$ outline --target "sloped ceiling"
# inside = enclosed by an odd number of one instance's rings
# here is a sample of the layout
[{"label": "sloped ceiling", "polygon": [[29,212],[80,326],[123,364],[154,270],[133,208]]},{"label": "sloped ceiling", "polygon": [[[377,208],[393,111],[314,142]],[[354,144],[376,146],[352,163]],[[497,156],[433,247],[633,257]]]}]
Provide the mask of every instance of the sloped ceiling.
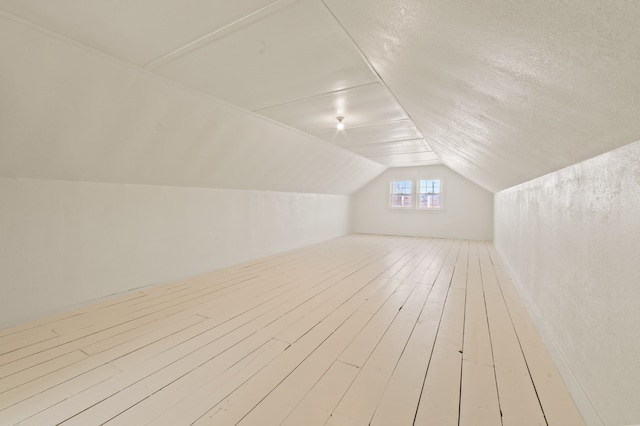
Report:
[{"label": "sloped ceiling", "polygon": [[[240,3],[221,0],[139,0],[135,1],[123,0],[0,0],[0,9],[185,86],[271,118],[347,150],[351,150],[385,166],[398,166],[440,163],[413,122],[362,56],[360,51],[323,3],[318,0],[244,0]],[[374,148],[384,148],[384,152],[362,150],[373,143],[351,136],[351,131],[375,125],[378,138]],[[400,122],[413,131],[412,144],[400,146],[392,128]],[[337,133],[337,116],[344,116],[345,129]]]},{"label": "sloped ceiling", "polygon": [[42,32],[16,21],[0,16],[0,165],[0,177],[119,183],[337,194],[350,194],[385,170],[382,165],[239,108],[167,82],[153,75]]},{"label": "sloped ceiling", "polygon": [[496,191],[537,177],[640,139],[640,2],[633,0],[538,0],[534,1],[472,0],[324,0],[414,121],[443,163],[488,189]]},{"label": "sloped ceiling", "polygon": [[[388,167],[442,163],[494,192],[640,139],[640,26],[640,1],[622,0],[604,3],[598,0],[541,0],[536,2],[493,0],[245,0],[239,3],[219,0],[55,0],[0,0],[1,10],[196,91],[219,98],[303,132]],[[344,116],[345,131],[335,130],[336,116]]]}]

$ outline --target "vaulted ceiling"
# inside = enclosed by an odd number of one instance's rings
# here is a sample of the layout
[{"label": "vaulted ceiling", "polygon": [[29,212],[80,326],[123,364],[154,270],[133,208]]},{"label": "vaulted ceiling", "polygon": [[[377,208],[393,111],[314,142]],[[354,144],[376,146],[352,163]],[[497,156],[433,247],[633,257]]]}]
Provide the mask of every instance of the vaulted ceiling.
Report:
[{"label": "vaulted ceiling", "polygon": [[[190,89],[226,101],[330,143],[386,166],[444,164],[494,192],[640,139],[640,26],[640,3],[634,0],[598,1],[541,0],[537,2],[496,0],[244,0],[238,3],[220,0],[0,0],[0,10]],[[344,117],[345,130],[336,130],[338,116]]]}]

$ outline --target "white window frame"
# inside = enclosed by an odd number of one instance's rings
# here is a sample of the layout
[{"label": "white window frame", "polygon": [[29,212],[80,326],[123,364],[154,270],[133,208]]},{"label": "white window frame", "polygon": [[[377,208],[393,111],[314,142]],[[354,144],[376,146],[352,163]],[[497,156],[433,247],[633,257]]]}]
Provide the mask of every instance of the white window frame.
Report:
[{"label": "white window frame", "polygon": [[[390,179],[387,205],[388,209],[395,211],[443,212],[445,209],[445,188],[444,179],[439,176],[432,176],[428,177],[408,178],[394,178]],[[421,194],[420,191],[420,181],[439,181],[440,207],[420,207],[419,199]],[[411,182],[411,192],[405,195],[411,196],[411,202],[409,206],[393,206],[393,196],[398,194],[394,194],[394,182]]]},{"label": "white window frame", "polygon": [[[412,179],[392,179],[390,182],[389,192],[388,207],[394,210],[410,210],[414,208],[415,192],[415,181]],[[394,182],[410,182],[411,188],[410,192],[408,194],[400,193],[394,193]],[[407,195],[410,197],[410,201],[409,206],[393,206],[393,199],[394,195]]]},{"label": "white window frame", "polygon": [[[443,179],[439,177],[423,178],[425,177],[416,179],[416,195],[415,199],[416,203],[416,209],[420,210],[435,211],[439,211],[444,209],[444,186]],[[420,184],[423,181],[438,181],[439,191],[437,193],[439,197],[439,207],[426,207],[420,206],[420,198],[422,194]],[[425,195],[434,194],[434,193],[426,192]]]}]

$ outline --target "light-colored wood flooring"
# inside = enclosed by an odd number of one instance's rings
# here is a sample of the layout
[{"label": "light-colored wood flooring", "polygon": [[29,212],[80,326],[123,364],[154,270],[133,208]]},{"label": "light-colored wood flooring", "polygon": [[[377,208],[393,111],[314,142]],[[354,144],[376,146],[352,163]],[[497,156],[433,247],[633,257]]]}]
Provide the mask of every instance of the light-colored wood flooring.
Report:
[{"label": "light-colored wood flooring", "polygon": [[582,421],[490,242],[361,235],[351,235],[168,285],[135,292],[91,306],[0,331],[0,425],[68,425],[320,425],[580,425]]}]

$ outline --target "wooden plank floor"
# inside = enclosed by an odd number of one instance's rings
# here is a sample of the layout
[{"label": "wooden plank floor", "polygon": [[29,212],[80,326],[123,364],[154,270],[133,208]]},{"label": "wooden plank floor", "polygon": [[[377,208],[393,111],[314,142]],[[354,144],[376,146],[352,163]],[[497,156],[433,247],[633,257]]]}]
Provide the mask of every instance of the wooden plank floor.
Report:
[{"label": "wooden plank floor", "polygon": [[0,425],[8,425],[306,425],[579,425],[584,424],[490,242],[362,235],[351,235],[168,285],[137,292],[41,320],[0,330]]}]

